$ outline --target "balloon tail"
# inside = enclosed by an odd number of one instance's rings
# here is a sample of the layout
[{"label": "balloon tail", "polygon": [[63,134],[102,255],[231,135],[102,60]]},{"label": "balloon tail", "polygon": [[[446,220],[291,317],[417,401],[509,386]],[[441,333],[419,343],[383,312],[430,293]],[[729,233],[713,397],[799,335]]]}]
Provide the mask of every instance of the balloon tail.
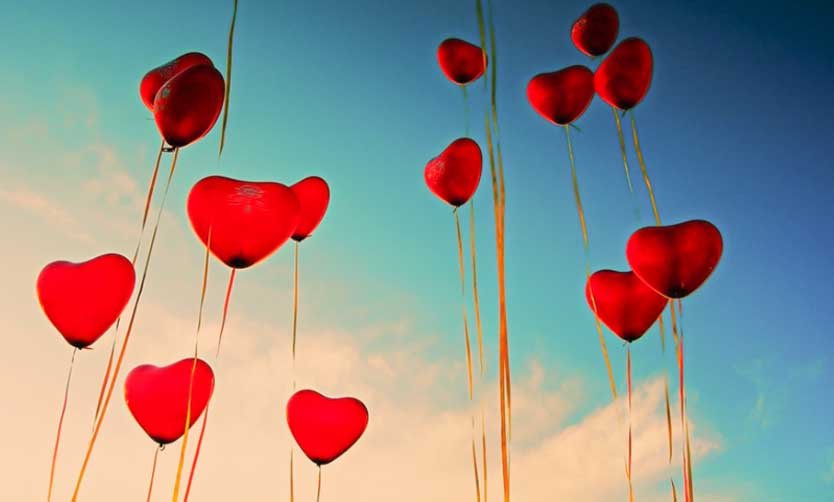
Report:
[{"label": "balloon tail", "polygon": [[[687,472],[687,476],[688,488],[690,496],[690,500],[694,500],[694,492],[692,470],[691,447],[691,440],[689,428],[689,421],[687,415],[685,424],[686,426],[684,431],[685,435],[685,448]],[[684,336],[683,321],[683,307],[682,300],[678,298],[677,303],[680,316],[680,335],[682,341]],[[683,365],[683,349],[681,346],[681,355],[682,367]],[[684,400],[686,396],[684,391]]]},{"label": "balloon tail", "polygon": [[480,305],[478,287],[476,249],[475,224],[475,214],[474,201],[470,201],[470,236],[471,263],[472,277],[472,285],[474,309],[476,323],[479,359],[479,368],[481,379],[483,379],[485,372],[485,366],[482,325],[480,311]]},{"label": "balloon tail", "polygon": [[107,364],[97,400],[97,402],[94,417],[93,425],[94,427],[98,418],[101,406],[104,398],[112,367],[115,351],[119,326],[121,318],[118,318],[115,325],[113,338]]},{"label": "balloon tail", "polygon": [[674,483],[674,480],[670,479],[671,486],[673,498],[673,502],[677,502],[677,494],[676,487]]},{"label": "balloon tail", "polygon": [[621,154],[623,162],[624,170],[629,190],[633,195],[633,185],[631,179],[629,166],[627,156],[623,131],[620,117],[616,107],[612,107],[612,109],[615,121]]},{"label": "balloon tail", "polygon": [[673,335],[675,336],[677,361],[679,372],[679,393],[681,424],[681,430],[684,437],[684,444],[682,450],[683,463],[682,461],[685,502],[692,502],[692,483],[690,478],[691,468],[689,464],[690,458],[687,454],[688,432],[686,410],[686,401],[684,372],[684,357],[683,336],[677,334],[677,325],[675,309],[675,304],[671,301],[670,308],[670,312],[673,329]]},{"label": "balloon tail", "polygon": [[642,176],[648,192],[656,225],[661,225],[661,220],[659,214],[653,189],[648,173],[639,140],[634,112],[632,111],[630,116],[633,141],[638,160],[641,170]]},{"label": "balloon tail", "polygon": [[156,468],[157,464],[158,454],[162,447],[160,446],[155,446],[151,472],[149,486],[146,501],[150,502],[153,490]]},{"label": "balloon tail", "polygon": [[321,479],[322,475],[321,471],[321,467],[319,464],[318,468],[317,485],[316,502],[320,502],[321,486]]},{"label": "balloon tail", "polygon": [[294,263],[293,286],[293,301],[292,324],[292,353],[293,375],[293,388],[295,388],[295,384],[294,375],[296,355],[297,331],[298,312],[299,290],[299,244],[296,240],[294,248]]},{"label": "balloon tail", "polygon": [[229,279],[225,297],[224,302],[221,324],[218,340],[216,353],[216,357],[219,357],[220,349],[227,318],[229,303],[235,277],[236,273],[236,269],[232,268]]},{"label": "balloon tail", "polygon": [[573,192],[574,196],[580,223],[583,241],[583,246],[587,257],[589,253],[589,243],[586,220],[582,204],[575,164],[575,160],[570,133],[570,129],[568,126],[564,126],[568,149],[568,153],[570,164]]},{"label": "balloon tail", "polygon": [[484,502],[488,502],[488,495],[487,454],[485,420],[485,412],[482,404],[481,415],[481,435],[482,455],[483,477],[483,490]]},{"label": "balloon tail", "polygon": [[290,502],[294,502],[294,464],[293,466],[294,451],[291,446],[290,453],[290,467],[289,471],[290,475],[289,480],[289,488]]},{"label": "balloon tail", "polygon": [[[617,400],[617,390],[612,368],[605,341],[600,319],[599,318],[593,290],[591,290],[590,296],[594,315],[595,325],[600,343],[601,351],[603,355],[613,400]],[[586,261],[586,279],[590,278],[590,268]]]},{"label": "balloon tail", "polygon": [[78,349],[74,347],[72,353],[67,377],[65,385],[65,389],[57,430],[56,437],[51,462],[47,501],[51,500],[54,483],[54,475],[57,463],[57,459],[63,423],[68,401],[69,392],[75,356],[78,350]]},{"label": "balloon tail", "polygon": [[80,470],[71,501],[76,502],[83,478],[103,422],[111,399],[131,334],[139,304],[144,288],[155,242],[162,214],[178,159],[179,149],[173,149],[174,154],[157,216],[149,245],[147,258],[143,270],[138,291],[132,309],[131,315],[108,389],[107,394],[103,403]]},{"label": "balloon tail", "polygon": [[183,502],[188,502],[194,475],[201,450],[201,448],[206,429],[210,406],[207,404],[204,414],[200,432],[197,443],[188,478],[184,495]]},{"label": "balloon tail", "polygon": [[165,141],[163,138],[162,140],[154,166],[145,201],[141,226],[138,241],[133,255],[132,262],[135,266],[140,249],[152,201],[159,170],[162,155],[165,150]]},{"label": "balloon tail", "polygon": [[224,108],[221,126],[221,134],[219,148],[218,159],[222,154],[225,142],[226,131],[228,118],[229,104],[232,75],[233,40],[238,6],[238,0],[234,0],[233,5],[233,12],[230,24],[229,30],[227,50],[227,60],[225,80],[225,85]]},{"label": "balloon tail", "polygon": [[634,502],[632,479],[632,459],[633,455],[632,446],[632,371],[630,345],[630,342],[627,347],[627,377],[628,421],[628,454],[626,474],[627,474],[628,490],[629,502]]},{"label": "balloon tail", "polygon": [[179,498],[179,492],[187,445],[189,436],[191,413],[193,382],[197,364],[197,360],[196,350],[197,346],[195,342],[195,354],[192,365],[189,382],[187,403],[184,430],[178,464],[175,478],[175,482],[172,499],[173,502],[177,502]]},{"label": "balloon tail", "polygon": [[465,271],[463,245],[462,235],[459,218],[457,212],[457,208],[453,211],[456,229],[458,252],[458,258],[461,284],[462,306],[462,314],[465,342],[467,369],[468,392],[470,401],[473,399],[473,376],[470,337],[466,312],[465,291]]},{"label": "balloon tail", "polygon": [[476,492],[476,501],[479,502],[481,501],[480,481],[480,476],[478,470],[478,464],[476,450],[476,434],[475,427],[474,418],[472,418],[472,441],[471,446],[473,467],[474,471],[474,475]]}]

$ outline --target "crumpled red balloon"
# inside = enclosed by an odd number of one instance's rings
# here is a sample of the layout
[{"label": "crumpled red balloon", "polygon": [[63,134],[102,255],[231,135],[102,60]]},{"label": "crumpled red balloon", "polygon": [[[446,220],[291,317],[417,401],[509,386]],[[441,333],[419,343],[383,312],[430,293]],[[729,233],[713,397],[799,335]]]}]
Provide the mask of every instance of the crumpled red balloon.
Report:
[{"label": "crumpled red balloon", "polygon": [[179,73],[190,67],[204,65],[213,66],[213,63],[209,57],[204,54],[197,52],[191,52],[180,56],[162,65],[151,70],[141,79],[139,92],[141,99],[147,108],[153,111],[154,99],[159,89],[169,80]]},{"label": "crumpled red balloon", "polygon": [[81,263],[62,261],[53,262],[44,267],[38,276],[36,289],[40,304],[47,317],[68,343],[75,347],[82,349],[96,342],[120,316],[131,296],[135,285],[135,271],[131,261],[119,254],[105,254]]},{"label": "crumpled red balloon", "polygon": [[717,266],[723,252],[723,241],[720,231],[710,222],[703,220],[692,220],[674,225],[640,228],[629,238],[626,249],[626,256],[630,266],[637,276],[650,287],[666,297],[674,299],[686,297],[703,284]]},{"label": "crumpled red balloon", "polygon": [[290,188],[294,193],[300,205],[300,220],[292,236],[292,239],[299,242],[309,237],[318,226],[323,219],[327,210],[330,198],[330,193],[328,185],[322,177],[312,176],[304,179],[294,184]]},{"label": "crumpled red balloon", "polygon": [[653,77],[653,58],[651,50],[646,42],[639,38],[629,38],[622,41],[603,61],[598,68],[594,76],[594,86],[597,94],[607,103],[622,110],[629,110],[641,102],[648,92]]},{"label": "crumpled red balloon", "polygon": [[631,343],[643,336],[659,317],[668,303],[668,299],[651,289],[631,271],[625,272],[609,270],[600,270],[591,275],[586,284],[586,299],[590,308],[605,325],[620,338]]},{"label": "crumpled red balloon", "polygon": [[590,104],[594,96],[593,73],[587,67],[580,65],[574,65],[555,72],[538,74],[528,83],[527,92],[528,99],[534,109],[546,119],[557,125],[567,125],[575,121],[583,114]]},{"label": "crumpled red balloon", "polygon": [[330,398],[310,389],[296,392],[288,401],[286,411],[289,428],[298,445],[310,460],[321,467],[335,460],[356,443],[366,429],[369,419],[368,410],[362,402],[352,397]]},{"label": "crumpled red balloon", "polygon": [[424,170],[424,178],[429,190],[442,200],[453,206],[458,207],[466,203],[474,194],[478,187],[482,173],[483,161],[481,149],[475,141],[469,138],[459,138],[453,142],[439,155],[428,162]]},{"label": "crumpled red balloon", "polygon": [[187,202],[187,212],[193,229],[204,245],[208,245],[211,252],[229,267],[241,269],[249,267],[265,259],[279,248],[295,231],[300,219],[300,205],[293,191],[282,183],[243,181],[220,176],[209,176],[196,183],[190,191]]},{"label": "crumpled red balloon", "polygon": [[615,43],[619,30],[619,19],[616,9],[607,3],[598,3],[593,5],[580,16],[573,24],[571,28],[571,39],[578,50],[591,57],[599,56],[606,53]]},{"label": "crumpled red balloon", "polygon": [[222,75],[214,66],[202,65],[191,67],[180,72],[166,82],[158,91],[154,98],[153,107],[154,118],[160,133],[167,143],[173,147],[184,147],[200,139],[210,131],[216,122],[224,104],[225,83]]},{"label": "crumpled red balloon", "polygon": [[486,70],[487,58],[483,50],[478,46],[457,38],[450,38],[445,40],[438,46],[437,55],[439,66],[446,77],[455,84],[465,85],[480,78]]},{"label": "crumpled red balloon", "polygon": [[[193,358],[187,358],[168,366],[160,367],[148,364],[137,366],[126,377],[124,386],[126,403],[131,413],[142,428],[156,443],[163,445],[174,442],[184,434],[188,408],[189,387],[191,384],[191,402],[189,420],[189,428],[197,421],[205,409],[212,395],[214,386],[214,375],[210,365],[201,359],[197,359],[195,367]],[[190,380],[194,368],[193,381]]]}]

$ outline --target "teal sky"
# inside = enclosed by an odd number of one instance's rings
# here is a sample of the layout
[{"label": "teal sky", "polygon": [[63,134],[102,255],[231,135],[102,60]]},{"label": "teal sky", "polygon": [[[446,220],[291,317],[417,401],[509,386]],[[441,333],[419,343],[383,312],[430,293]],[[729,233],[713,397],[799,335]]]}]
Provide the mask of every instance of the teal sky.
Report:
[{"label": "teal sky", "polygon": [[[696,466],[695,480],[707,479],[711,486],[739,488],[751,501],[828,500],[834,497],[834,414],[830,399],[834,376],[830,327],[834,322],[831,248],[834,243],[831,137],[834,132],[834,63],[833,6],[823,2],[781,3],[706,2],[684,7],[666,2],[615,2],[621,16],[621,36],[642,36],[654,48],[655,76],[648,98],[635,110],[642,144],[665,223],[701,218],[714,222],[724,234],[725,254],[714,276],[685,303],[689,406],[693,419],[723,437],[723,449]],[[331,184],[332,204],[320,232],[302,246],[304,268],[325,290],[328,279],[351,288],[349,295],[331,295],[332,306],[318,306],[309,323],[350,328],[368,322],[395,321],[399,311],[387,309],[392,299],[408,307],[419,328],[449,335],[433,351],[461,357],[455,240],[452,213],[429,193],[422,180],[423,165],[465,131],[462,92],[446,81],[436,66],[435,49],[449,35],[477,41],[474,2],[361,0],[260,2],[241,0],[236,31],[230,116],[224,157],[217,161],[218,130],[184,152],[168,204],[185,221],[184,199],[193,182],[212,174],[292,183],[308,175],[321,175]],[[585,304],[582,244],[571,190],[564,134],[531,111],[523,89],[534,74],[588,61],[571,46],[567,30],[586,2],[496,1],[501,139],[507,176],[507,275],[512,365],[521,371],[532,358],[585,380],[587,392],[571,421],[610,401],[591,314]],[[82,88],[96,104],[99,141],[151,158],[158,142],[153,121],[138,97],[138,81],[147,70],[189,50],[204,52],[223,68],[231,1],[102,3],[94,8],[63,2],[16,3],[4,14],[1,99],[12,123],[33,116],[58,116],[69,94]],[[573,135],[582,194],[588,216],[592,267],[625,269],[624,244],[632,231],[651,222],[646,193],[636,176],[633,199],[626,186],[610,109],[596,98]],[[488,175],[476,196],[480,285],[488,347],[494,354],[496,323],[494,240]],[[670,356],[663,360],[655,331],[634,346],[635,376],[641,380],[675,368]],[[483,145],[484,94],[481,81],[470,92],[472,136]],[[606,334],[617,376],[623,374],[624,355],[620,342]],[[70,146],[89,137],[81,130],[63,129],[63,141]],[[129,165],[130,173],[145,184],[151,165]],[[52,174],[17,172],[10,166],[11,175],[34,180]],[[633,216],[636,199],[643,219]]]}]

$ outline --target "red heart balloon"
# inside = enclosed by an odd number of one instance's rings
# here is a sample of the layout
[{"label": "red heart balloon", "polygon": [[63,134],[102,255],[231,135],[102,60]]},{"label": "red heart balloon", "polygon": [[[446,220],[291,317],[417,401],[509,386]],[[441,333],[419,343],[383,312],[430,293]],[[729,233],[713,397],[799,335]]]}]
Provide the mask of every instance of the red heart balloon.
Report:
[{"label": "red heart balloon", "polygon": [[160,87],[173,77],[182,71],[191,67],[203,65],[213,66],[213,63],[209,57],[199,52],[190,52],[149,71],[142,79],[140,83],[140,96],[146,107],[153,111],[154,99]]},{"label": "red heart balloon", "polygon": [[575,65],[555,72],[539,74],[529,81],[527,88],[528,99],[532,106],[541,116],[558,125],[568,125],[580,117],[590,105],[594,95],[593,81],[594,77],[590,69],[581,65]]},{"label": "red heart balloon", "polygon": [[610,270],[600,270],[591,275],[586,284],[586,299],[591,310],[596,312],[597,317],[614,333],[627,342],[632,342],[643,336],[659,317],[669,300],[643,283],[633,272],[622,272]]},{"label": "red heart balloon", "polygon": [[350,448],[361,436],[365,430],[369,420],[368,411],[364,404],[357,399],[348,397],[335,399],[326,397],[313,390],[301,390],[293,395],[287,403],[287,421],[292,434],[302,451],[315,463],[320,466],[332,462]]},{"label": "red heart balloon", "polygon": [[300,220],[292,236],[293,239],[299,242],[310,236],[320,223],[325,215],[329,203],[330,195],[329,187],[323,178],[315,176],[311,176],[300,181],[290,187],[294,193],[300,205]]},{"label": "red heart balloon", "polygon": [[453,142],[438,156],[428,162],[424,171],[424,179],[431,192],[452,206],[458,207],[466,203],[474,194],[479,184],[482,172],[483,163],[481,149],[475,141],[469,138],[459,138]]},{"label": "red heart balloon", "polygon": [[594,76],[594,86],[597,94],[607,103],[622,110],[629,110],[641,102],[649,90],[653,73],[653,59],[651,50],[646,42],[638,38],[629,38],[621,42],[605,59],[598,68]]},{"label": "red heart balloon", "polygon": [[487,57],[483,50],[478,46],[457,38],[450,38],[445,40],[438,46],[437,55],[439,65],[445,76],[451,81],[459,85],[465,85],[481,77],[485,71],[487,63]]},{"label": "red heart balloon", "polygon": [[638,230],[629,238],[626,249],[627,260],[635,273],[650,287],[666,297],[675,299],[687,296],[697,289],[707,279],[719,262],[723,248],[722,236],[719,231],[712,223],[702,220],[693,220],[670,226],[646,227]]},{"label": "red heart balloon", "polygon": [[53,325],[70,344],[78,348],[85,348],[99,339],[120,316],[131,296],[135,285],[135,272],[131,261],[119,254],[105,254],[81,263],[58,261],[48,264],[39,274],[36,288],[39,301],[44,312]]},{"label": "red heart balloon", "polygon": [[[293,191],[283,184],[272,182],[254,182],[237,180],[220,176],[209,176],[197,182],[190,191],[187,203],[187,212],[193,229],[202,242],[209,245],[211,252],[229,267],[243,269],[260,262],[278,249],[294,232],[300,220],[300,205]],[[209,229],[211,229],[211,239],[209,244]]]},{"label": "red heart balloon", "polygon": [[[191,401],[189,421],[189,428],[196,422],[205,409],[213,393],[214,377],[212,369],[205,361],[198,358],[194,367],[194,358],[187,358],[168,366],[160,367],[148,364],[137,366],[125,378],[125,399],[130,412],[145,432],[156,442],[162,445],[174,442],[184,434],[186,418],[188,408],[189,386],[191,386]],[[193,381],[190,380],[194,368]]]},{"label": "red heart balloon", "polygon": [[607,3],[597,3],[584,12],[573,24],[571,28],[571,39],[578,50],[591,57],[599,56],[607,52],[615,43],[619,30],[619,19],[616,9]]},{"label": "red heart balloon", "polygon": [[169,80],[160,88],[155,96],[153,106],[154,118],[161,135],[170,146],[182,147],[194,142],[206,135],[214,125],[223,106],[225,89],[225,82],[220,72],[212,66],[201,65],[191,67],[180,72]]}]

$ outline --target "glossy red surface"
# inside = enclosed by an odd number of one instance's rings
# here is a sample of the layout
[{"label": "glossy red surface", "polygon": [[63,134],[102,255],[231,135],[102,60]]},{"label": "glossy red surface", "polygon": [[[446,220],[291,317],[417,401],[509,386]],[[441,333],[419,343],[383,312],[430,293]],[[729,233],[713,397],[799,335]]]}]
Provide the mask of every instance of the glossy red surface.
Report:
[{"label": "glossy red surface", "polygon": [[294,193],[300,205],[300,220],[291,238],[299,242],[310,236],[318,226],[323,219],[327,210],[330,198],[330,194],[329,187],[323,178],[316,176],[310,176],[294,184],[290,188]]},{"label": "glossy red surface", "polygon": [[573,24],[571,28],[571,39],[578,50],[589,56],[599,56],[606,53],[616,41],[619,31],[619,19],[616,9],[607,3],[598,3],[593,5],[580,16]]},{"label": "glossy red surface", "polygon": [[459,138],[453,142],[439,155],[428,162],[424,170],[424,178],[429,190],[442,200],[453,206],[457,207],[464,204],[473,196],[477,189],[481,178],[483,163],[481,149],[475,141],[469,138]]},{"label": "glossy red surface", "polygon": [[141,99],[147,108],[153,111],[153,107],[154,99],[159,89],[169,80],[179,73],[191,67],[203,65],[213,66],[213,63],[209,57],[199,52],[192,52],[183,55],[149,71],[141,80],[139,91]]},{"label": "glossy red surface", "polygon": [[328,464],[340,456],[358,441],[365,430],[369,421],[368,411],[364,404],[357,399],[349,397],[341,398],[329,398],[311,390],[301,390],[293,395],[287,403],[287,421],[292,434],[301,449],[310,460],[319,465]]},{"label": "glossy red surface", "polygon": [[554,72],[539,74],[529,81],[527,88],[528,99],[533,108],[544,118],[557,125],[567,125],[573,122],[583,114],[590,104],[594,96],[593,73],[586,66],[576,65]]},{"label": "glossy red surface", "polygon": [[629,110],[641,102],[649,90],[653,74],[653,58],[651,50],[646,42],[638,38],[629,38],[621,42],[604,60],[597,69],[594,78],[594,85],[596,92],[605,102],[622,110]]},{"label": "glossy red surface", "polygon": [[487,59],[481,47],[457,38],[450,38],[445,40],[438,46],[437,53],[438,63],[445,76],[451,81],[459,85],[465,85],[481,77],[486,69]]},{"label": "glossy red surface", "polygon": [[216,122],[224,103],[225,82],[220,72],[211,66],[202,65],[191,67],[179,73],[166,82],[158,91],[154,99],[153,110],[154,118],[160,133],[167,143],[174,147],[184,147],[200,139],[210,131]]},{"label": "glossy red surface", "polygon": [[624,272],[609,270],[601,270],[592,274],[587,281],[585,292],[588,304],[593,313],[596,306],[596,315],[610,330],[625,341],[632,342],[643,336],[659,317],[669,300],[646,285],[632,271]]}]

